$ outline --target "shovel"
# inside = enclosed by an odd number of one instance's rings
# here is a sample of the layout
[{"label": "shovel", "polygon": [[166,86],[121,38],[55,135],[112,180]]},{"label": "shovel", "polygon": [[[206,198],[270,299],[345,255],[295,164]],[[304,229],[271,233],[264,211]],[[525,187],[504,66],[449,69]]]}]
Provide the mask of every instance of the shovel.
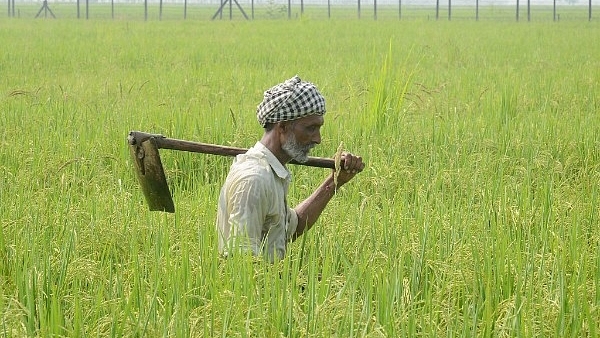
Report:
[{"label": "shovel", "polygon": [[[247,149],[234,147],[210,144],[174,139],[168,138],[159,134],[153,134],[136,131],[130,131],[128,138],[128,142],[132,159],[134,164],[136,175],[140,184],[150,211],[163,211],[173,213],[175,212],[175,208],[160,158],[159,149],[168,149],[208,154],[228,156],[234,156],[245,153]],[[315,167],[335,169],[335,160],[329,158],[309,157],[307,162],[301,163],[293,161],[289,163]]]}]

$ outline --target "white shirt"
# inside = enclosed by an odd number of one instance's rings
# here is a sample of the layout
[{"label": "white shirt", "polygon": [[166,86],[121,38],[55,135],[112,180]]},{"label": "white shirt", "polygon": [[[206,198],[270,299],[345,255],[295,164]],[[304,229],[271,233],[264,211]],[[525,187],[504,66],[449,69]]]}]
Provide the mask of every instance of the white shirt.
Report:
[{"label": "white shirt", "polygon": [[286,250],[286,246],[291,236],[296,231],[298,220],[296,212],[287,206],[286,198],[291,177],[291,173],[279,161],[262,143],[258,142],[245,153],[237,156],[232,166],[220,193],[219,199],[216,225],[219,238],[219,251],[225,256],[237,252],[249,252],[257,256],[262,254],[270,261],[283,258]]}]

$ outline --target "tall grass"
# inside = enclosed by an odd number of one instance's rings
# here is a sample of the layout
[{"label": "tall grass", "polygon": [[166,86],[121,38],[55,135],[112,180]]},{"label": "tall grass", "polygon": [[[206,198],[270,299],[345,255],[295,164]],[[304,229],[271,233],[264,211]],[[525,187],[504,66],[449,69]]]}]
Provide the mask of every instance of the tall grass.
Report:
[{"label": "tall grass", "polygon": [[[429,336],[538,337],[597,336],[600,298],[599,220],[600,140],[598,136],[599,27],[594,23],[403,22],[332,20],[229,22],[125,22],[0,19],[0,70],[0,202],[0,332],[2,336],[79,337],[321,336],[366,337]],[[224,261],[216,253],[214,222],[217,197],[231,159],[163,150],[161,154],[176,205],[176,214],[149,213],[134,175],[125,140],[130,129],[161,133],[171,137],[248,147],[262,135],[253,113],[265,89],[296,74],[317,84],[329,101],[322,142],[313,155],[332,156],[339,142],[365,158],[367,169],[337,194],[314,229],[290,247],[288,257],[274,266],[244,256]],[[291,203],[304,199],[328,172],[292,166],[295,179],[289,195]]]}]

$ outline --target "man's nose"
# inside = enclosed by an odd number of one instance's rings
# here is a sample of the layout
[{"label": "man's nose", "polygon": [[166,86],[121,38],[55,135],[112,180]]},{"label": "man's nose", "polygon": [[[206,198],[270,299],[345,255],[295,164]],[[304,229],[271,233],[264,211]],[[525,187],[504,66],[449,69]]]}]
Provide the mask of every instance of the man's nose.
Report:
[{"label": "man's nose", "polygon": [[320,144],[321,142],[321,136],[320,131],[317,131],[313,137],[313,140],[312,141],[317,144]]}]

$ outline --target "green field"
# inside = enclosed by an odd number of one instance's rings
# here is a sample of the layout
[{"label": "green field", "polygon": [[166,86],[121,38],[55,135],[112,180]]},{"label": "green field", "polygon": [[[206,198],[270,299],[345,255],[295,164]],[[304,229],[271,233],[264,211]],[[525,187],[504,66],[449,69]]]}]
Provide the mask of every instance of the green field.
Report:
[{"label": "green field", "polygon": [[[600,332],[600,123],[600,25],[585,20],[560,22],[381,20],[317,20],[308,16],[298,20],[229,21],[187,20],[44,20],[0,18],[0,322],[0,337],[330,337],[597,337]],[[177,213],[149,212],[135,175],[126,141],[129,130],[140,130],[188,140],[249,148],[262,134],[254,113],[264,90],[296,74],[319,85],[328,105],[322,143],[312,155],[333,156],[339,144],[363,157],[368,166],[355,180],[340,190],[313,229],[289,249],[287,259],[273,266],[241,257],[224,261],[217,255],[214,223],[218,193],[232,158],[161,150]],[[295,178],[290,193],[291,203],[304,199],[329,172],[323,169],[291,167]]]}]

